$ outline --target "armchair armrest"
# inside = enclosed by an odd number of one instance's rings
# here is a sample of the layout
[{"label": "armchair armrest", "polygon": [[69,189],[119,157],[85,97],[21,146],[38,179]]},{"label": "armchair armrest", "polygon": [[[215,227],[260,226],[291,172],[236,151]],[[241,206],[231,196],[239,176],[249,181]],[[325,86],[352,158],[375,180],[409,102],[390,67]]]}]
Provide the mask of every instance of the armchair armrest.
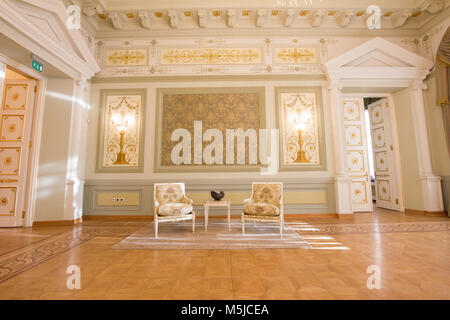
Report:
[{"label": "armchair armrest", "polygon": [[193,200],[185,196],[184,196],[181,202],[184,203],[193,205],[191,204],[193,204]]},{"label": "armchair armrest", "polygon": [[154,200],[154,215],[157,216],[157,214],[159,206],[159,202],[156,200]]}]

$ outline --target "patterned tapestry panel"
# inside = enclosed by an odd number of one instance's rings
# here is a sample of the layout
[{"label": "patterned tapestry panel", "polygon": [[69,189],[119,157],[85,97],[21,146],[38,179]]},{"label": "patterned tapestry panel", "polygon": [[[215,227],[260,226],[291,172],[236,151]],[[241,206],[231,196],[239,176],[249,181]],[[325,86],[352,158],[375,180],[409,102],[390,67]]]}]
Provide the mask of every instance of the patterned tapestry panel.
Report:
[{"label": "patterned tapestry panel", "polygon": [[[106,109],[104,123],[104,142],[103,159],[102,163],[104,167],[122,166],[135,167],[139,165],[139,145],[140,127],[141,107],[142,95],[108,95],[106,98]],[[126,156],[127,164],[115,164],[117,155],[120,151],[120,131],[124,129],[124,142],[123,151]]]},{"label": "patterned tapestry panel", "polygon": [[[174,166],[171,157],[172,148],[180,142],[175,141],[171,141],[171,136],[174,130],[183,128],[189,131],[191,135],[191,154],[192,164],[194,164],[194,121],[202,121],[202,133],[209,129],[217,129],[222,133],[223,139],[223,164],[226,164],[226,129],[255,129],[258,134],[263,117],[260,104],[262,93],[246,92],[241,93],[220,93],[164,94],[162,105],[162,127],[160,164],[163,166]],[[247,140],[245,155],[245,164],[249,165],[249,149]],[[237,164],[237,147],[235,141],[234,154],[234,164]],[[212,142],[203,142],[203,150]],[[203,165],[205,165],[205,159],[203,159]]]}]

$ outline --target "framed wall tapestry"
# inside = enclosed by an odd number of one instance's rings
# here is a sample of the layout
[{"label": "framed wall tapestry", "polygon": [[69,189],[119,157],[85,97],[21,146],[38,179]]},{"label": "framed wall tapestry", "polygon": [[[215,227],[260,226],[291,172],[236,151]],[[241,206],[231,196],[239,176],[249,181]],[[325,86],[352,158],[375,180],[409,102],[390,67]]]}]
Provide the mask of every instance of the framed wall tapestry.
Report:
[{"label": "framed wall tapestry", "polygon": [[275,90],[277,102],[277,120],[280,131],[280,146],[279,171],[319,170],[326,170],[326,162],[323,121],[322,94],[322,87],[277,87]]},{"label": "framed wall tapestry", "polygon": [[261,166],[260,156],[252,141],[259,145],[260,134],[258,130],[266,128],[264,88],[258,87],[246,88],[166,88],[157,90],[156,113],[156,134],[154,168],[154,172],[216,172],[239,171],[259,171]]},{"label": "framed wall tapestry", "polygon": [[100,106],[96,172],[115,172],[119,173],[132,172],[143,172],[144,146],[144,127],[146,96],[146,89],[115,89],[113,90],[100,90],[101,102]]}]

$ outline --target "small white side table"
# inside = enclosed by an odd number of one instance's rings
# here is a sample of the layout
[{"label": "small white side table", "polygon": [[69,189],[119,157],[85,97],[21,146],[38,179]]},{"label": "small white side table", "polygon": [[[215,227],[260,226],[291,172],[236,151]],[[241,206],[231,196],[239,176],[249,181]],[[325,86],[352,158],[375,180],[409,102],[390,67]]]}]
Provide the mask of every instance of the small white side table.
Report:
[{"label": "small white side table", "polygon": [[223,206],[227,207],[228,219],[228,224],[229,230],[231,229],[230,212],[231,201],[229,200],[218,200],[220,201],[212,200],[208,200],[203,202],[204,207],[205,221],[205,231],[207,231],[208,222],[209,208],[210,207],[218,207]]}]

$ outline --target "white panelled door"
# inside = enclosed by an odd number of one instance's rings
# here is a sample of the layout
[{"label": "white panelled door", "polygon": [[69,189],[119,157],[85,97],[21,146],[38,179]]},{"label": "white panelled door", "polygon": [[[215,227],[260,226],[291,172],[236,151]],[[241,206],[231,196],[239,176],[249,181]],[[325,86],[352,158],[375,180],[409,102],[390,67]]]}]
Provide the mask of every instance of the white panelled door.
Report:
[{"label": "white panelled door", "polygon": [[0,117],[0,226],[5,227],[21,226],[24,213],[25,193],[27,178],[28,160],[30,148],[30,139],[35,92],[35,80],[10,80],[6,79],[2,87]]},{"label": "white panelled door", "polygon": [[390,108],[388,98],[383,98],[373,103],[368,106],[370,118],[373,150],[376,191],[376,203],[378,207],[394,210],[399,210],[399,183],[397,182],[395,170],[396,165],[393,142],[393,136],[391,123]]},{"label": "white panelled door", "polygon": [[343,111],[346,151],[347,170],[352,179],[351,191],[353,212],[369,212],[373,210],[370,176],[366,135],[364,112],[364,103],[363,99],[358,97],[344,96],[342,104]]}]

